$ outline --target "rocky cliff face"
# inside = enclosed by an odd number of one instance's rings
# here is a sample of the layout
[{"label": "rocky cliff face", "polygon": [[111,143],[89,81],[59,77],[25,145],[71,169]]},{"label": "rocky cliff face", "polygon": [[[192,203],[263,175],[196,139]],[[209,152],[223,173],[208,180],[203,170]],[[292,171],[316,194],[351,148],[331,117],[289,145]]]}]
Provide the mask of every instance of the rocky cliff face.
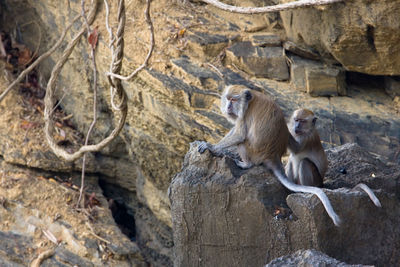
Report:
[{"label": "rocky cliff face", "polygon": [[[304,41],[296,39],[298,29],[306,30],[309,25],[308,20],[299,18],[305,12],[321,14],[321,36],[336,24],[334,8],[341,7],[338,12],[345,12],[347,6],[373,17],[376,9],[364,8],[364,3],[338,4],[326,11],[314,8],[273,14],[248,16],[227,13],[205,5],[198,1],[158,1],[152,3],[151,13],[155,28],[156,47],[149,67],[132,80],[123,83],[128,96],[129,116],[120,138],[102,151],[90,156],[87,171],[98,177],[106,197],[126,206],[128,214],[134,218],[128,223],[135,233],[134,239],[143,254],[144,260],[158,266],[172,265],[172,223],[167,189],[173,176],[180,170],[183,158],[189,147],[189,143],[195,140],[217,142],[231,126],[220,114],[218,94],[228,84],[243,84],[271,95],[277,100],[287,116],[297,107],[306,107],[313,110],[319,117],[319,130],[324,144],[328,147],[354,142],[390,161],[399,161],[399,131],[400,127],[397,82],[396,77],[372,77],[364,74],[378,74],[370,71],[369,66],[381,64],[382,75],[395,74],[395,59],[385,51],[385,42],[374,40],[376,51],[370,49],[372,64],[366,56],[353,67],[344,60],[358,56],[344,43],[369,42],[365,39],[336,42],[332,47],[325,43],[316,45],[304,37]],[[16,94],[3,101],[0,132],[0,155],[9,163],[60,173],[80,171],[80,162],[66,163],[57,159],[46,145],[41,129],[43,122],[39,111],[21,107],[24,101]],[[62,4],[48,0],[42,1],[24,0],[10,1],[1,1],[1,30],[10,33],[16,41],[41,54],[55,43],[64,28],[80,11],[80,1],[68,1]],[[58,83],[58,99],[62,99],[60,106],[80,136],[87,131],[91,121],[91,70],[88,50],[83,42],[78,45],[62,71]],[[128,74],[143,61],[147,52],[149,35],[143,16],[144,3],[140,1],[126,1],[127,16],[126,43],[123,73]],[[99,84],[100,90],[99,117],[96,130],[93,135],[93,142],[108,134],[113,125],[109,104],[108,81],[104,75],[109,65],[108,35],[104,26],[105,7],[101,3],[94,23],[100,34],[96,55],[100,78]],[[63,51],[58,51],[41,65],[38,71],[40,84],[44,88],[52,68]],[[372,25],[374,34],[383,37],[383,32],[399,28],[396,21],[377,19]],[[347,40],[354,32],[351,27],[342,26],[339,40]],[[263,6],[271,1],[230,1],[234,4]],[[299,16],[295,29],[290,28],[287,17],[291,14],[295,18]],[[117,1],[111,1],[111,15],[115,18]],[[6,77],[2,77],[2,87],[8,83]],[[364,30],[362,34],[371,36],[371,30]],[[388,42],[386,48],[391,52],[392,42]],[[73,25],[73,31],[78,30],[80,23]],[[396,12],[395,2],[388,2]],[[345,21],[352,24],[351,15]],[[363,74],[351,73],[347,71],[357,71]],[[110,25],[117,26],[114,19]],[[398,37],[391,35],[393,42]]]},{"label": "rocky cliff face", "polygon": [[291,11],[285,11],[281,12],[281,16],[284,28],[288,38],[297,43],[304,44],[313,48],[328,59],[329,57],[342,65],[346,70],[364,73],[374,75],[400,75],[400,66],[397,56],[400,50],[398,43],[400,39],[397,33],[400,27],[400,23],[397,18],[400,13],[400,7],[397,1],[393,0],[387,0],[383,1],[355,1],[339,3],[321,8],[314,8]]},{"label": "rocky cliff face", "polygon": [[[192,143],[189,151],[185,158],[182,171],[174,177],[170,189],[174,238],[174,266],[261,266],[278,257],[293,253],[301,249],[315,249],[321,251],[334,258],[350,263],[360,263],[370,265],[389,266],[398,265],[400,257],[398,253],[400,236],[398,229],[399,217],[399,192],[400,170],[399,165],[387,166],[355,144],[346,145],[327,151],[330,161],[330,171],[327,175],[326,186],[333,189],[325,191],[334,208],[343,221],[342,226],[336,227],[331,221],[318,198],[310,194],[289,194],[269,171],[260,166],[245,170],[239,169],[231,158],[215,158],[208,152],[200,155],[197,151],[197,143]],[[379,184],[386,184],[376,194],[382,202],[382,208],[375,207],[366,194],[349,190],[359,182],[365,182],[373,188],[377,180]]]}]

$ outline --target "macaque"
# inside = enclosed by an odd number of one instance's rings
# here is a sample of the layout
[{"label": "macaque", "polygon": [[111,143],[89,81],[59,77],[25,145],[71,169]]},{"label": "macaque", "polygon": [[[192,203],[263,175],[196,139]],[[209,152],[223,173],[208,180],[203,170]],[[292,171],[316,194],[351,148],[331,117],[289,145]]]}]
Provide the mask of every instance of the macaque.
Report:
[{"label": "macaque", "polygon": [[[298,109],[293,113],[287,126],[291,135],[289,142],[289,150],[290,154],[285,169],[286,174],[289,179],[295,183],[300,185],[322,187],[324,178],[328,165],[328,161],[324,150],[321,143],[320,138],[315,126],[317,119],[312,111],[305,109]],[[381,207],[380,202],[371,189],[367,185],[360,183],[351,190],[360,189],[365,191],[376,206]]]},{"label": "macaque", "polygon": [[234,126],[224,138],[214,145],[204,142],[199,145],[198,150],[201,154],[207,149],[212,153],[221,155],[226,149],[233,146],[237,146],[239,155],[242,160],[234,160],[239,167],[246,169],[256,165],[262,164],[271,169],[274,174],[283,185],[291,191],[298,192],[312,193],[318,196],[325,208],[328,214],[337,227],[341,223],[340,219],[333,209],[329,200],[323,190],[317,187],[297,184],[292,181],[285,175],[281,160],[282,155],[286,152],[290,140],[291,145],[295,143],[288,130],[283,113],[277,104],[270,98],[260,92],[252,90],[240,85],[227,86],[221,98],[221,111]]},{"label": "macaque", "polygon": [[307,109],[299,109],[294,112],[289,121],[288,126],[289,131],[293,138],[290,140],[289,147],[290,154],[285,169],[287,177],[296,184],[312,186],[322,187],[324,178],[328,165],[328,161],[320,140],[320,138],[315,126],[317,118],[315,117],[313,112]]}]

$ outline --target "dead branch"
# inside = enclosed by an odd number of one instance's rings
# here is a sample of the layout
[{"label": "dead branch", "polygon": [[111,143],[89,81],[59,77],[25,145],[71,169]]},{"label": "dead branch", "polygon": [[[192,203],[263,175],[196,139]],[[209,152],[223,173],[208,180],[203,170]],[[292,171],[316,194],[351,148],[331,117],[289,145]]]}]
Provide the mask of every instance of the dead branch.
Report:
[{"label": "dead branch", "polygon": [[88,221],[87,223],[86,221],[86,224],[90,231],[88,232],[91,234],[96,238],[103,242],[107,244],[111,244],[111,242],[103,238],[96,234],[93,228]]},{"label": "dead branch", "polygon": [[[117,115],[118,119],[117,125],[109,135],[96,145],[83,145],[77,152],[70,154],[61,147],[57,145],[52,136],[51,131],[53,128],[53,123],[50,115],[48,111],[54,104],[54,88],[56,83],[56,79],[69,56],[85,31],[86,25],[83,25],[79,32],[72,40],[57,63],[52,72],[47,88],[45,99],[45,110],[44,114],[45,120],[45,134],[49,145],[53,151],[57,156],[61,157],[67,161],[73,161],[77,159],[87,152],[94,152],[100,150],[111,142],[119,133],[124,125],[127,114],[127,104],[126,95],[119,79],[109,79],[110,83],[115,89],[116,93],[120,100],[119,111]],[[119,23],[117,33],[116,47],[115,52],[112,56],[112,73],[119,74],[122,65],[123,47],[124,42],[123,38],[125,23],[125,11],[124,0],[119,1],[118,19]],[[89,25],[93,22],[95,11],[97,7],[97,1],[93,1],[91,9],[89,12],[88,19]]]},{"label": "dead branch", "polygon": [[[97,66],[95,56],[95,50],[97,43],[97,36],[96,41],[92,41],[90,44],[91,55],[93,71],[93,119],[90,125],[86,136],[84,146],[88,145],[89,139],[92,132],[97,121]],[[80,204],[84,190],[85,178],[86,157],[86,153],[83,154],[82,164],[81,179],[81,183],[80,192],[77,204],[78,205]],[[92,32],[89,23],[86,16],[84,7],[85,3],[85,0],[81,0],[81,14],[84,19],[84,23],[87,28],[87,34],[88,42]],[[93,33],[93,34],[97,35],[97,32]],[[85,205],[83,203],[82,207]]]},{"label": "dead branch", "polygon": [[[79,151],[73,154],[70,154],[64,150],[64,149],[57,145],[53,138],[51,133],[51,129],[53,129],[53,122],[51,118],[51,111],[55,103],[54,96],[54,92],[57,78],[60,73],[63,66],[72,52],[74,48],[87,28],[86,24],[84,23],[78,33],[74,37],[68,45],[63,54],[53,69],[47,87],[45,98],[44,100],[45,106],[44,112],[45,128],[44,128],[47,141],[49,145],[53,151],[56,155],[63,158],[68,161],[72,161],[77,159],[86,151],[82,152]],[[87,20],[90,25],[93,22],[97,8],[98,1],[92,1],[92,5],[89,12]]]},{"label": "dead branch", "polygon": [[30,263],[30,267],[40,267],[41,263],[46,259],[54,255],[55,252],[54,249],[49,249],[39,254],[37,258],[33,260],[31,264]]},{"label": "dead branch", "polygon": [[202,1],[221,9],[227,11],[235,13],[250,14],[254,14],[274,12],[281,11],[289,9],[293,9],[302,7],[311,6],[326,5],[339,2],[346,1],[344,0],[300,0],[292,2],[281,4],[271,6],[259,7],[239,7],[226,4],[216,0],[204,0]]},{"label": "dead branch", "polygon": [[[150,4],[151,0],[147,0],[145,15],[151,34],[150,41],[150,48],[143,64],[127,77],[121,76],[120,71],[122,67],[124,40],[123,38],[125,26],[125,9],[124,0],[119,0],[118,5],[118,27],[116,36],[114,36],[111,29],[108,24],[108,13],[109,13],[107,0],[104,0],[107,12],[106,27],[110,34],[110,47],[112,55],[112,60],[110,70],[107,74],[111,87],[111,104],[114,110],[118,111],[115,117],[118,118],[117,125],[109,135],[97,144],[92,145],[88,145],[88,139],[96,120],[94,115],[94,119],[89,129],[85,143],[79,150],[73,153],[69,153],[61,147],[57,145],[52,135],[54,128],[54,123],[52,120],[52,115],[55,103],[55,99],[54,94],[57,80],[62,68],[66,62],[85,31],[90,31],[89,25],[93,22],[98,4],[98,0],[93,0],[87,18],[83,12],[75,18],[71,24],[66,28],[55,45],[49,50],[38,58],[13,81],[0,96],[0,101],[6,96],[8,92],[42,61],[53,53],[62,43],[68,30],[70,29],[74,22],[83,16],[85,21],[78,32],[71,40],[53,69],[47,85],[46,94],[44,100],[45,105],[44,112],[44,117],[45,125],[44,130],[46,139],[50,147],[55,154],[67,161],[72,161],[76,160],[87,152],[95,152],[100,150],[111,142],[120,132],[125,122],[127,114],[127,97],[121,83],[121,79],[126,80],[133,78],[141,70],[147,66],[150,57],[154,48],[154,31],[150,16]],[[115,105],[115,96],[119,98],[119,103]],[[93,61],[95,78],[97,70]],[[92,51],[92,58],[94,61],[94,51]],[[96,109],[96,105],[94,105],[94,113]],[[96,103],[96,95],[95,99],[94,103]]]}]

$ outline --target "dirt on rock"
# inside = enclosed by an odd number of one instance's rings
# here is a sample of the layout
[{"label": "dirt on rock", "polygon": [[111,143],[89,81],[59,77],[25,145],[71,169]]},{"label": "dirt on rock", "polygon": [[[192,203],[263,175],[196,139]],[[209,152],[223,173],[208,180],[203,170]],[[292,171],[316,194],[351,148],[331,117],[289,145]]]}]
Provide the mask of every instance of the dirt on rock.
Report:
[{"label": "dirt on rock", "polygon": [[85,209],[76,207],[79,195],[79,175],[75,174],[59,176],[55,174],[39,172],[31,169],[23,168],[8,164],[2,161],[0,175],[0,215],[1,219],[0,232],[6,236],[12,234],[26,238],[26,244],[20,248],[25,250],[24,255],[16,253],[10,256],[4,245],[0,245],[0,255],[11,262],[21,263],[26,265],[34,259],[41,253],[50,249],[55,252],[55,256],[45,261],[50,261],[47,266],[51,266],[50,262],[59,261],[73,265],[77,259],[89,266],[129,266],[133,264],[145,265],[137,246],[123,234],[116,224],[109,208],[109,204],[98,185],[96,176],[87,177],[85,204]]}]

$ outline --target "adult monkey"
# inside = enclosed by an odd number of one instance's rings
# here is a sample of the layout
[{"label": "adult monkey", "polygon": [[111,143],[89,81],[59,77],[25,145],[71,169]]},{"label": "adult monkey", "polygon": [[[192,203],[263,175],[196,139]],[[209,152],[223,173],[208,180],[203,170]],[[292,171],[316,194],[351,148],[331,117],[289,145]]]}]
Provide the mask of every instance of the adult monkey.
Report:
[{"label": "adult monkey", "polygon": [[[315,126],[317,118],[315,116],[313,112],[307,109],[297,109],[292,115],[287,125],[290,133],[294,138],[290,139],[289,148],[290,154],[285,169],[287,177],[296,184],[312,186],[322,187],[324,177],[328,167],[328,161],[324,150],[321,143],[320,138]],[[352,190],[359,189],[364,190],[377,207],[381,207],[381,204],[379,200],[368,186],[362,183],[355,186]]]},{"label": "adult monkey", "polygon": [[214,145],[204,142],[200,143],[198,150],[201,154],[207,149],[216,154],[222,154],[225,149],[232,146],[238,146],[238,153],[242,160],[236,160],[236,164],[242,168],[249,168],[255,165],[263,164],[271,169],[280,182],[287,188],[292,191],[299,192],[312,193],[318,196],[335,225],[339,226],[341,221],[339,217],[333,209],[329,200],[324,192],[320,188],[295,184],[287,178],[284,172],[281,160],[282,155],[286,152],[290,138],[292,143],[293,141],[286,124],[283,113],[277,104],[271,99],[262,93],[252,90],[240,85],[233,85],[225,88],[223,95],[221,97],[221,111],[234,126],[224,138]]}]

